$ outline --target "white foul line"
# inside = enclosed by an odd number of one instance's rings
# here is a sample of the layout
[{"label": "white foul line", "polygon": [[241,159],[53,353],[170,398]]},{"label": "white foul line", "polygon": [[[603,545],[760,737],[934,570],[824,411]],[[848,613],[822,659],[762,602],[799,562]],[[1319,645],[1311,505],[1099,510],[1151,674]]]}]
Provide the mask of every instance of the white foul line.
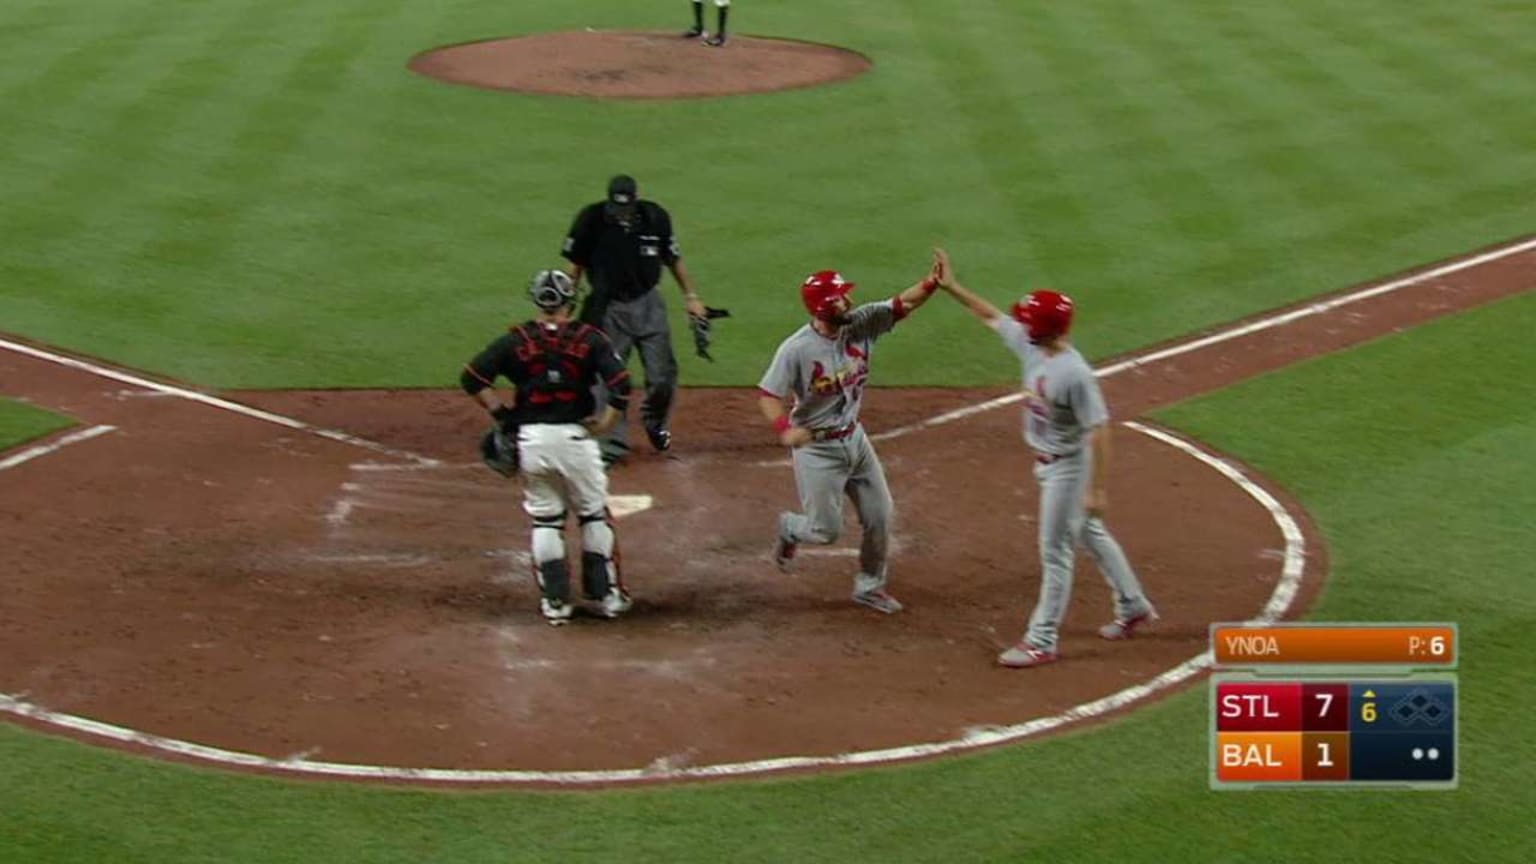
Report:
[{"label": "white foul line", "polygon": [[[1097,377],[1106,378],[1131,370],[1327,312],[1337,308],[1413,286],[1527,251],[1536,248],[1536,237],[1468,258],[1451,262],[1420,273],[1308,305],[1145,354],[1132,357],[1094,370]],[[872,440],[888,440],[1016,403],[1023,399],[1022,393],[1014,393],[871,436]]]},{"label": "white foul line", "polygon": [[1138,421],[1125,421],[1122,425],[1177,449],[1199,460],[1220,473],[1261,504],[1269,513],[1280,530],[1285,542],[1284,563],[1280,580],[1267,605],[1252,623],[1269,624],[1279,619],[1291,605],[1300,586],[1304,564],[1305,546],[1304,535],[1297,521],[1274,496],[1248,478],[1239,468],[1220,458],[1206,453],[1188,440]]},{"label": "white foul line", "polygon": [[436,466],[438,461],[335,430],[319,427],[294,419],[196,391],[159,382],[0,338],[1,348],[106,378],[164,394],[185,399],[266,422],[306,432],[321,437],[352,445],[426,466]]},{"label": "white foul line", "polygon": [[[723,778],[795,769],[876,764],[958,752],[1022,739],[1078,721],[1110,713],[1191,678],[1212,664],[1212,654],[1207,650],[1149,680],[1050,717],[1039,718],[1017,725],[968,730],[962,737],[945,741],[826,756],[799,756],[691,767],[574,771],[476,770],[400,767],[312,761],[301,758],[277,759],[161,737],[77,716],[56,713],[8,695],[0,694],[0,710],[75,732],[214,763],[296,774],[344,778],[452,783],[506,783],[568,785],[610,784],[663,779]],[[1173,434],[1131,422],[1128,427],[1171,445],[1223,474],[1266,508],[1280,529],[1286,543],[1281,578],[1260,615],[1250,623],[1269,623],[1284,613],[1297,594],[1304,570],[1304,541],[1295,520],[1278,501],[1238,469]]]},{"label": "white foul line", "polygon": [[48,444],[30,447],[0,461],[0,471],[10,469],[39,457],[50,454],[70,445],[95,438],[115,430],[116,426],[106,425],[100,425],[70,433]]}]

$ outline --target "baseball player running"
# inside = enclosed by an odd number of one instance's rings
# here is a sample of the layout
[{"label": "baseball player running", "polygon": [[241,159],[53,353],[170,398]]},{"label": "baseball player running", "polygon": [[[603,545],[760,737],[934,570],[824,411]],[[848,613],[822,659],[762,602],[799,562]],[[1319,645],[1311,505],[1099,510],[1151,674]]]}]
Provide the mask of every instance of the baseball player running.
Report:
[{"label": "baseball player running", "polygon": [[[531,554],[541,595],[541,611],[549,625],[563,625],[572,618],[571,589],[564,540],[567,512],[574,509],[581,529],[583,592],[604,617],[617,617],[631,608],[631,600],[620,578],[616,537],[606,505],[607,479],[596,437],[611,429],[622,415],[631,390],[628,374],[607,337],[595,327],[571,320],[578,291],[570,277],[558,270],[541,270],[534,275],[527,290],[539,311],[537,318],[515,326],[493,341],[464,368],[460,385],[490,413],[503,435],[513,441],[523,481],[524,508],[532,520]],[[504,404],[493,388],[497,376],[505,377],[514,387],[514,405]],[[601,416],[594,418],[593,385],[602,382],[609,399]]]},{"label": "baseball player running", "polygon": [[1025,669],[1059,660],[1058,637],[1072,588],[1075,546],[1086,545],[1115,597],[1115,620],[1101,628],[1098,635],[1111,641],[1129,638],[1138,627],[1157,617],[1122,549],[1102,521],[1107,505],[1105,482],[1109,452],[1109,415],[1099,384],[1089,365],[1068,340],[1075,305],[1069,297],[1050,290],[1035,291],[1013,306],[1010,317],[957,282],[946,253],[937,251],[940,286],[996,332],[1022,360],[1024,384],[1024,438],[1035,454],[1034,472],[1040,488],[1039,541],[1042,575],[1040,594],[1024,638],[997,658],[1002,666]]},{"label": "baseball player running", "polygon": [[858,419],[875,341],[930,298],[938,286],[936,272],[888,300],[852,307],[849,297],[856,286],[834,271],[823,270],[809,276],[801,287],[801,299],[812,320],[782,342],[760,384],[760,408],[786,446],[791,447],[795,479],[803,513],[780,513],[772,557],[781,570],[787,570],[801,543],[832,544],[842,528],[842,498],[845,493],[854,503],[863,531],[859,571],[854,580],[853,601],[888,615],[900,611],[903,605],[886,590],[888,539],[893,503],[878,456]]}]

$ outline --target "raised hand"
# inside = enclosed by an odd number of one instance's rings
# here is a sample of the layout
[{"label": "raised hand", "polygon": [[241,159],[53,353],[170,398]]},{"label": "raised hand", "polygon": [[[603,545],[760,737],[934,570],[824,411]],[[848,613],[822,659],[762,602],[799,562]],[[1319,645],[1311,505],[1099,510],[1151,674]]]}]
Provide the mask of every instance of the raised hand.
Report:
[{"label": "raised hand", "polygon": [[952,265],[946,250],[935,246],[934,253],[934,259],[933,276],[941,287],[946,289],[952,286],[954,277]]}]

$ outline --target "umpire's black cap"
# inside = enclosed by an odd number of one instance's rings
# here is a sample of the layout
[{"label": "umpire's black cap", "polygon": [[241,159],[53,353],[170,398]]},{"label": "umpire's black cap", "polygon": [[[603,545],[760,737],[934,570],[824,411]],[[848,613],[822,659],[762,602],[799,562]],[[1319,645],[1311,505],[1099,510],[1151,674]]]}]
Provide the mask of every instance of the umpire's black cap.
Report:
[{"label": "umpire's black cap", "polygon": [[613,177],[608,183],[608,200],[616,205],[624,206],[633,204],[637,197],[637,183],[633,177],[621,174]]}]

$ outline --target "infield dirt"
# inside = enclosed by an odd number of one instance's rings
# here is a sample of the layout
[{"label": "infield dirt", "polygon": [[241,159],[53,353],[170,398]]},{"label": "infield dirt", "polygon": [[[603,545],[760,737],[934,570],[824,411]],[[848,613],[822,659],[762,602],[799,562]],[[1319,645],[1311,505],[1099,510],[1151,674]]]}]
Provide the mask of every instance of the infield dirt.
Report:
[{"label": "infield dirt", "polygon": [[[0,541],[11,564],[0,578],[0,691],[60,713],[89,717],[167,737],[269,756],[390,765],[532,770],[670,767],[795,755],[825,755],[955,738],[976,727],[1017,724],[1132,686],[1204,650],[1208,622],[1252,617],[1278,580],[1280,536],[1264,509],[1209,468],[1139,434],[1118,432],[1110,520],[1166,618],[1144,638],[1111,645],[1092,635],[1110,608],[1101,582],[1084,566],[1066,629],[1063,664],[1021,673],[992,666],[993,654],[1018,636],[1037,587],[1033,518],[1035,491],[1014,408],[994,410],[878,442],[898,506],[891,588],[910,610],[887,618],[850,603],[852,525],[839,551],[801,557],[797,573],[779,574],[767,558],[776,512],[795,506],[792,476],[744,390],[687,390],[680,400],[673,453],[639,456],[613,474],[614,493],[652,495],[654,506],[618,522],[626,576],[639,602],[629,619],[548,629],[537,614],[517,489],[473,461],[484,415],[453,391],[242,392],[225,397],[442,460],[431,468],[8,351],[0,351],[5,393],[118,431],[0,474]],[[1536,255],[1526,252],[1107,378],[1109,405],[1120,418],[1529,288],[1536,280]],[[864,421],[873,433],[898,428],[1006,391],[873,389]],[[1284,491],[1256,478],[1301,517],[1309,552],[1298,614],[1328,570],[1322,538]]]}]

